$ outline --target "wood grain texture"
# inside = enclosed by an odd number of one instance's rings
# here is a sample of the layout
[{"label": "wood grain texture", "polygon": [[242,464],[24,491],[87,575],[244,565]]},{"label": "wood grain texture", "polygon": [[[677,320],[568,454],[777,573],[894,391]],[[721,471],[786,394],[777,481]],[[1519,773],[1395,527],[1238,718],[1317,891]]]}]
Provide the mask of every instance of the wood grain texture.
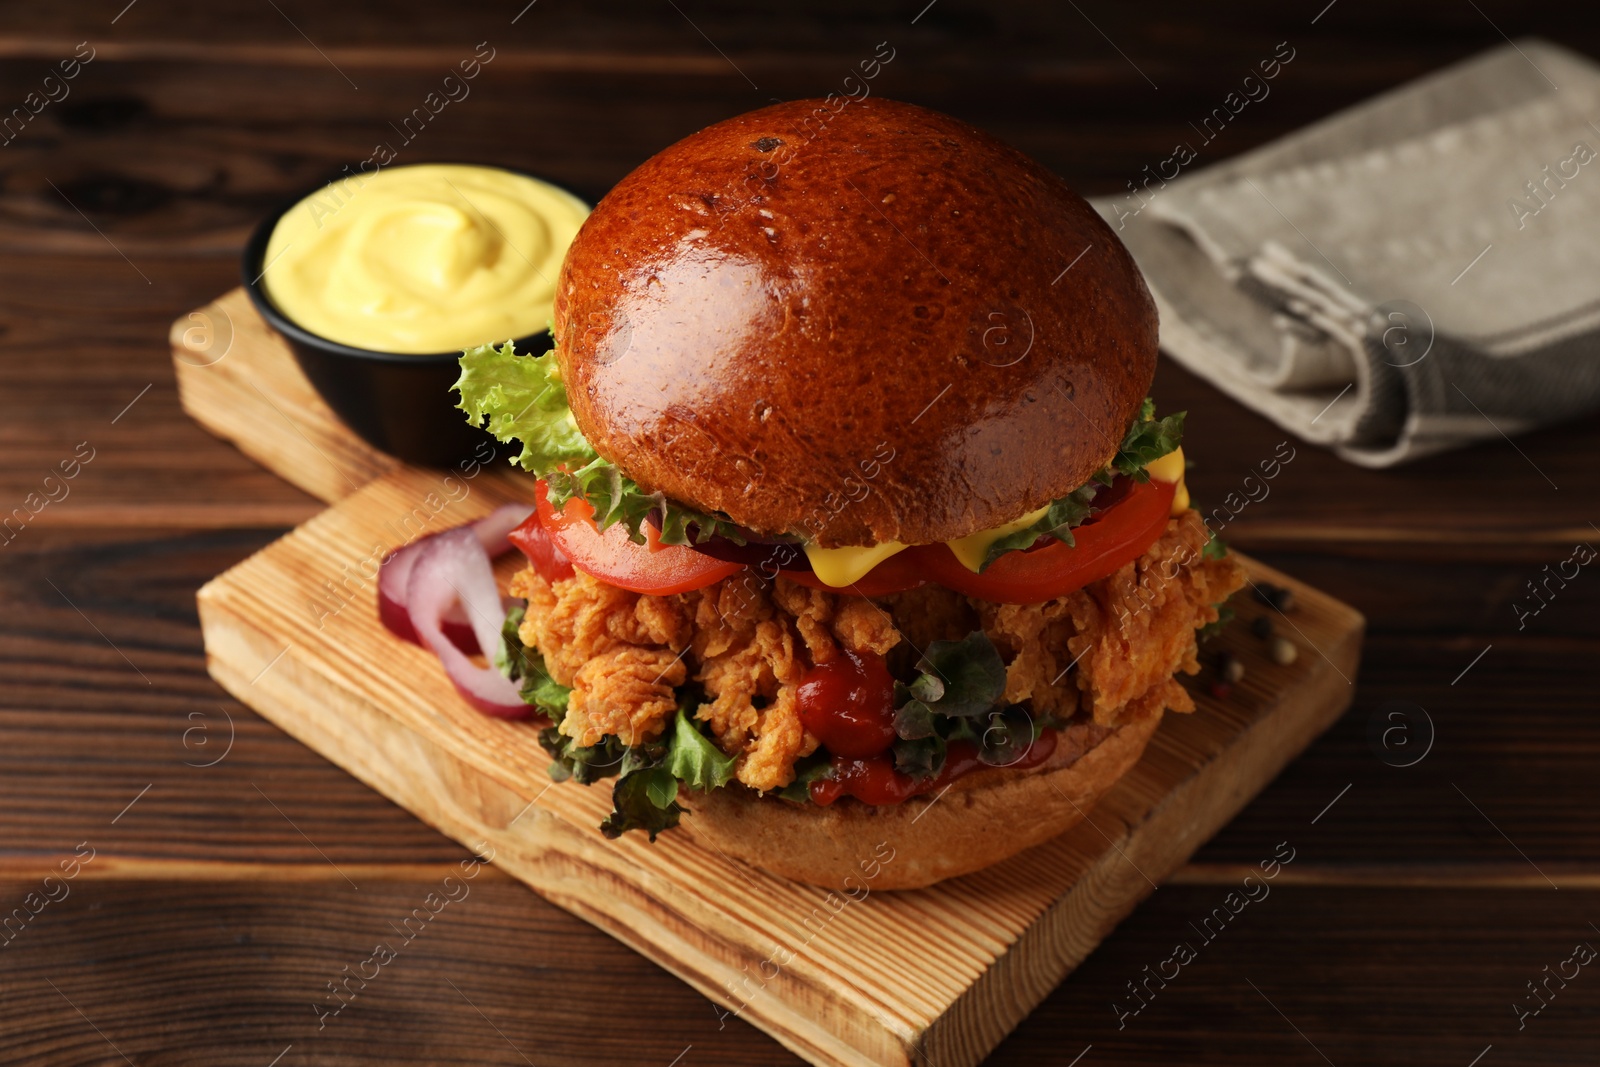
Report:
[{"label": "wood grain texture", "polygon": [[[463,844],[493,849],[495,862],[558,904],[617,936],[815,1063],[908,1063],[919,1054],[941,1063],[976,1064],[1159,880],[1183,861],[1342,711],[1351,698],[1362,624],[1356,612],[1259,564],[1249,563],[1255,580],[1293,584],[1302,602],[1293,618],[1306,652],[1292,667],[1274,666],[1240,624],[1229,635],[1249,674],[1228,702],[1202,696],[1196,715],[1169,717],[1142,760],[1077,829],[998,867],[919,892],[873,894],[852,907],[826,893],[738,866],[683,834],[667,834],[654,845],[631,839],[608,843],[595,830],[609,803],[606,790],[550,787],[534,727],[484,717],[461,703],[429,654],[394,639],[377,623],[374,586],[344,581],[354,561],[375,558],[411,537],[467,521],[520,494],[516,477],[484,472],[462,499],[419,530],[402,532],[398,522],[439,490],[440,474],[399,467],[205,586],[198,596],[210,671],[236,698]],[[741,984],[778,950],[795,957],[754,988]],[[339,610],[329,612],[328,585],[346,588]]]},{"label": "wood grain texture", "polygon": [[261,319],[241,287],[173,322],[169,334],[180,399],[186,414],[292,484],[323,501],[333,501],[348,495],[398,465],[397,461],[372,448],[345,428],[300,370],[287,343]]}]

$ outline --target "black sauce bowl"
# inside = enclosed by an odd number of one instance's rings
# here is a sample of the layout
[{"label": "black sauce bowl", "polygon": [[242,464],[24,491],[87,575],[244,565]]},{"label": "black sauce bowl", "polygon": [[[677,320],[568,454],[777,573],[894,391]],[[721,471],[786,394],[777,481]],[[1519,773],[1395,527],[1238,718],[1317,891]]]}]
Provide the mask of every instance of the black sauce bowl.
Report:
[{"label": "black sauce bowl", "polygon": [[[258,225],[244,248],[241,277],[256,311],[289,345],[301,369],[325,402],[354,433],[376,449],[416,465],[447,467],[476,454],[482,458],[482,443],[494,441],[486,432],[471,425],[451,388],[459,376],[460,350],[437,354],[402,354],[363,349],[328,340],[299,326],[273,304],[263,285],[265,249],[280,218],[317,189],[311,189],[280,206]],[[554,343],[548,331],[516,339],[517,352],[539,354],[549,350]]]}]

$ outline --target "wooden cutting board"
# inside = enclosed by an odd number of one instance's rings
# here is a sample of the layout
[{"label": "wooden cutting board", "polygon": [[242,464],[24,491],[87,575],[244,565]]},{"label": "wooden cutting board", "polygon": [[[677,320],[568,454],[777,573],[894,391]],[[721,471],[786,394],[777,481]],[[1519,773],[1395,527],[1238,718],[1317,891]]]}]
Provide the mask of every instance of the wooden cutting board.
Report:
[{"label": "wooden cutting board", "polygon": [[450,473],[411,468],[371,450],[339,424],[238,290],[174,323],[171,342],[184,409],[200,423],[332,507],[201,588],[198,599],[210,673],[239,700],[440,831],[485,855],[544,896],[616,937],[815,1064],[975,1065],[1134,907],[1341,714],[1351,701],[1364,620],[1349,606],[1242,556],[1253,580],[1293,588],[1300,606],[1277,626],[1300,647],[1294,664],[1276,665],[1247,625],[1266,609],[1246,594],[1234,598],[1239,617],[1207,650],[1229,649],[1246,665],[1245,679],[1220,701],[1191,679],[1199,711],[1167,717],[1141,761],[1074,830],[990,870],[915,892],[857,891],[853,899],[769,876],[697,844],[690,832],[608,842],[595,828],[609,809],[609,786],[551,785],[534,725],[485,718],[460,701],[430,654],[391,637],[376,620],[374,572],[381,554],[415,536],[469,521],[526,491],[502,466]]}]

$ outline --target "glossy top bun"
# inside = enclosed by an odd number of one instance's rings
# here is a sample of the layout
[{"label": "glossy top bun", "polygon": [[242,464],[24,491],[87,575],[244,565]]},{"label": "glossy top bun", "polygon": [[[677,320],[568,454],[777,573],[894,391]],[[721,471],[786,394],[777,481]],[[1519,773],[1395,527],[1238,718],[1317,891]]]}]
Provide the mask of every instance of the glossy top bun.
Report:
[{"label": "glossy top bun", "polygon": [[720,122],[669,147],[624,178],[597,206],[571,246],[558,281],[553,329],[575,419],[597,450],[645,487],[765,533],[796,532],[826,545],[944,541],[1008,522],[1077,488],[1112,455],[1154,377],[1158,326],[1153,301],[1128,251],[1093,209],[1054,174],[1006,144],[950,117],[899,102],[841,99],[780,104]]}]

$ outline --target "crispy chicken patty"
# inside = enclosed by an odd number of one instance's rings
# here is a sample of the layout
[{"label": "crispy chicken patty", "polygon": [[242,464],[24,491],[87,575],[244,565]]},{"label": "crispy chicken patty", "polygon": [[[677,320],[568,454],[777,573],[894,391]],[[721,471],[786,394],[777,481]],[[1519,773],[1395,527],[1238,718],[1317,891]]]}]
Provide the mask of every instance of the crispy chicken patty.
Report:
[{"label": "crispy chicken patty", "polygon": [[809,589],[781,577],[770,583],[747,571],[700,590],[666,596],[641,595],[606,585],[580,571],[552,584],[528,566],[514,578],[510,592],[529,601],[519,636],[543,655],[552,678],[573,689],[561,731],[587,747],[612,734],[628,746],[659,738],[679,706],[675,688],[693,680],[707,696],[696,712],[724,752],[737,757],[736,778],[756,791],[780,788],[792,780],[795,761],[819,747],[800,719],[796,687],[808,669],[848,651],[878,653],[909,669],[931,641],[959,639],[981,627],[1008,664],[1004,699],[1061,719],[1077,716],[1107,727],[1152,710],[1193,711],[1193,701],[1172,675],[1197,672],[1195,629],[1217,619],[1215,606],[1244,584],[1243,570],[1233,559],[1204,559],[1209,532],[1193,509],[1176,516],[1146,553],[1114,574],[1066,596],[1039,604],[1015,605],[983,602],[934,585],[873,599]]}]

